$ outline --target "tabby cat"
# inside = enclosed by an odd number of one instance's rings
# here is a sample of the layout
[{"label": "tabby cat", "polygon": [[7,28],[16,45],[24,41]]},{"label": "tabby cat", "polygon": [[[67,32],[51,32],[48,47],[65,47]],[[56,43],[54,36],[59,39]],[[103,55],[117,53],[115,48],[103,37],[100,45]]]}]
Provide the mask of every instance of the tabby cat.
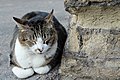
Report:
[{"label": "tabby cat", "polygon": [[61,60],[61,56],[63,52],[64,45],[67,37],[67,34],[65,29],[58,21],[53,15],[53,9],[50,13],[35,11],[37,12],[31,12],[24,15],[21,19],[19,18],[13,17],[13,19],[17,25],[16,26],[14,32],[13,37],[10,44],[11,50],[10,59],[12,67],[12,72],[19,78],[26,78],[32,76],[34,73],[43,74],[47,73],[57,65]]}]

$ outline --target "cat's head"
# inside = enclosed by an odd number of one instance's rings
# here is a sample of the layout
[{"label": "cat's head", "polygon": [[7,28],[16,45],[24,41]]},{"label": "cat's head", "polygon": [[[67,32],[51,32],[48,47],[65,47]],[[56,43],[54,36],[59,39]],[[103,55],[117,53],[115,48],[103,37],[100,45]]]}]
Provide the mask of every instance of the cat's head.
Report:
[{"label": "cat's head", "polygon": [[54,27],[53,24],[53,11],[52,9],[51,13],[49,13],[46,17],[42,19],[38,17],[32,19],[26,20],[13,17],[13,18],[17,24],[19,31],[18,35],[18,39],[21,45],[28,47],[33,53],[43,53],[49,50],[50,50],[51,47],[55,44],[56,44],[57,40],[57,32]]}]

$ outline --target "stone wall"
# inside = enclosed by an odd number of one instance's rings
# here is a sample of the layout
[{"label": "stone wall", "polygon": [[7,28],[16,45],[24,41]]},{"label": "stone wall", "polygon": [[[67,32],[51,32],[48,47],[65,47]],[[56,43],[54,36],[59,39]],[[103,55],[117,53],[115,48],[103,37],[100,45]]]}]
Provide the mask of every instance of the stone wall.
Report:
[{"label": "stone wall", "polygon": [[69,33],[66,52],[63,56],[61,66],[59,71],[61,75],[61,79],[64,80],[110,80],[120,80],[120,8],[119,3],[120,5],[120,0],[65,0],[65,7],[67,11],[71,14],[71,19],[69,31],[68,33]]}]

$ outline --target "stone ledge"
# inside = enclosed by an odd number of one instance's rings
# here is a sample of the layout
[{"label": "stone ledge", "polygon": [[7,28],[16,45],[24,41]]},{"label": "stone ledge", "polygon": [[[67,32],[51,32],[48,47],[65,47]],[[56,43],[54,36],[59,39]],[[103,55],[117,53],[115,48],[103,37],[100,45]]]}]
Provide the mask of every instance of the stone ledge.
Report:
[{"label": "stone ledge", "polygon": [[113,6],[120,5],[120,0],[66,0],[64,1],[65,9],[65,10],[69,12],[74,12],[72,10],[76,11],[80,9],[82,7],[89,7],[87,6],[91,7],[89,6],[98,7],[104,7]]}]

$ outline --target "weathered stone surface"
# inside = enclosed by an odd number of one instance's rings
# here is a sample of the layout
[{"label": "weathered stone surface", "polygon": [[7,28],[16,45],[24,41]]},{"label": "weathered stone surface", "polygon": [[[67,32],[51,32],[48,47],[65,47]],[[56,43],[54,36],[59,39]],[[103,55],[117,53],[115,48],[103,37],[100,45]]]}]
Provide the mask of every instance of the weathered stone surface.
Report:
[{"label": "weathered stone surface", "polygon": [[113,29],[115,31],[120,28],[120,13],[119,15],[120,11],[120,7],[116,6],[114,7],[106,7],[108,8],[102,7],[104,8],[97,7],[91,8],[87,7],[81,8],[82,11],[76,13],[76,15],[74,14],[72,14],[72,18],[71,19],[69,33],[68,42],[68,46],[69,50],[74,52],[78,52],[80,49],[81,44],[79,39],[77,38],[79,38],[78,31],[75,29],[79,26],[83,28],[96,29],[100,29],[111,30]]},{"label": "weathered stone surface", "polygon": [[[94,59],[82,53],[72,53],[68,52],[70,53],[65,53],[67,54],[63,56],[61,67],[60,71],[59,71],[61,75],[61,80],[119,80],[120,78],[120,70],[118,66],[120,66],[120,65],[115,65],[117,62],[116,63],[116,58],[113,59],[101,58],[102,59],[98,58]],[[118,59],[118,61],[119,63],[120,59]]]},{"label": "weathered stone surface", "polygon": [[[76,27],[77,18],[74,14],[73,16],[70,23],[69,35],[67,36],[69,36],[68,39],[68,45],[67,43],[69,50],[77,51],[78,53],[79,48],[79,44],[78,35],[80,34],[76,31],[77,25]],[[74,46],[75,47],[72,46],[73,44]],[[71,37],[72,37],[72,38],[71,39]]]},{"label": "weathered stone surface", "polygon": [[107,8],[103,7],[102,8],[98,7],[97,8],[95,7],[89,8],[85,7],[80,10],[83,10],[76,14],[78,15],[77,18],[78,16],[77,25],[78,25],[82,27],[83,28],[98,28],[107,29],[116,28],[120,28],[119,24],[120,26],[120,7],[116,6],[117,7],[105,7]]},{"label": "weathered stone surface", "polygon": [[[101,29],[95,28],[83,28],[79,26],[77,27],[72,26],[75,28],[72,28],[68,31],[70,32],[68,40],[68,51],[73,52],[77,52],[72,54],[66,53],[65,55],[62,59],[61,68],[61,73],[63,76],[63,80],[67,77],[68,78],[69,76],[69,79],[68,80],[70,79],[70,74],[71,76],[71,78],[80,79],[87,80],[85,79],[92,80],[114,80],[120,78],[120,69],[119,71],[120,63],[120,30],[119,28],[113,29],[105,29],[99,28]],[[67,76],[65,78],[65,75],[69,75]]]},{"label": "weathered stone surface", "polygon": [[119,5],[118,6],[120,5],[120,0],[65,0],[64,3],[66,11],[71,12],[69,13],[74,13],[74,14],[80,10],[78,9],[81,9],[83,7],[106,7]]},{"label": "weathered stone surface", "polygon": [[[79,37],[81,37],[78,39],[82,40],[78,43],[82,44],[80,50],[82,52],[86,53],[88,57],[89,56],[91,58],[103,58],[101,59],[107,58],[120,59],[120,29],[118,30],[110,29],[112,30],[102,29],[90,29],[86,28],[88,29],[78,27],[77,29],[79,33]],[[120,66],[119,64],[118,68]]]},{"label": "weathered stone surface", "polygon": [[120,8],[119,3],[120,5],[120,0],[65,0],[65,7],[67,11],[71,14],[72,14],[70,23],[70,27],[68,33],[69,33],[66,52],[63,56],[60,70],[59,71],[61,75],[61,79],[64,80],[120,80]]}]

